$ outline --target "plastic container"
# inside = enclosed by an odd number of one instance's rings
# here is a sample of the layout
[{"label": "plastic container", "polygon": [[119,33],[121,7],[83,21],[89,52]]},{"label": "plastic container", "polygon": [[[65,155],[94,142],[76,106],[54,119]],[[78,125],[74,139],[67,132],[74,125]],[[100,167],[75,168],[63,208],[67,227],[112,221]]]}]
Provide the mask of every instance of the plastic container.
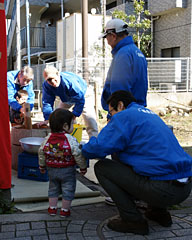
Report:
[{"label": "plastic container", "polygon": [[74,124],[73,126],[74,128],[73,132],[70,134],[75,137],[79,143],[81,142],[82,138],[82,132],[84,127],[85,129],[85,126],[83,125],[78,124]]},{"label": "plastic container", "polygon": [[39,169],[38,159],[38,155],[32,154],[25,152],[23,152],[18,155],[18,178],[31,180],[38,181],[47,182],[48,180],[49,182],[47,170],[45,174],[41,174],[40,170]]}]

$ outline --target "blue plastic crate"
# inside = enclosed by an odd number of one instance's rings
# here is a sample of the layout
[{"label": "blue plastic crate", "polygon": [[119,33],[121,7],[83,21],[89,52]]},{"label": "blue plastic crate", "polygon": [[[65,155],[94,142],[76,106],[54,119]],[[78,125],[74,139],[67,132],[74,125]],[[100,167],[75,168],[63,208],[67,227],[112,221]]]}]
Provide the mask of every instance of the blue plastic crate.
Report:
[{"label": "blue plastic crate", "polygon": [[38,181],[42,181],[46,182],[49,181],[47,172],[47,170],[45,174],[41,174],[41,173],[39,169],[38,159],[38,155],[34,154],[32,154],[25,152],[23,152],[18,155],[18,178],[33,180]]}]

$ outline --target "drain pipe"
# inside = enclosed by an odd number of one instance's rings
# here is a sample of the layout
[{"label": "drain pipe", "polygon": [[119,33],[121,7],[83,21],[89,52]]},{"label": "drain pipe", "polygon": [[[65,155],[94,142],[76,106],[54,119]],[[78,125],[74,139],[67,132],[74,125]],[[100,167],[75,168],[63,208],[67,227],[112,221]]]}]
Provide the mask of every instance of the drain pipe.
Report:
[{"label": "drain pipe", "polygon": [[29,2],[30,1],[26,0],[26,18],[27,32],[27,46],[28,52],[27,50],[28,54],[28,63],[29,67],[31,66],[30,53],[30,34],[29,19]]},{"label": "drain pipe", "polygon": [[[190,23],[191,29],[190,44],[190,79],[192,80],[192,2],[190,8],[191,6],[191,25]],[[191,80],[190,82],[190,85],[188,84],[190,90],[192,87],[192,82]]]},{"label": "drain pipe", "polygon": [[151,59],[153,57],[154,53],[154,21],[158,20],[160,17],[160,16],[153,17],[152,15],[151,20],[151,39],[152,37],[151,42]]},{"label": "drain pipe", "polygon": [[19,70],[20,72],[21,66],[21,46],[20,41],[21,43],[20,32],[20,0],[17,0],[16,3],[16,13],[17,11],[16,15],[17,19],[16,28],[16,41],[17,57],[17,70]]},{"label": "drain pipe", "polygon": [[83,68],[83,77],[85,81],[89,84],[88,81],[88,0],[81,0],[81,5],[82,23],[82,50]]}]

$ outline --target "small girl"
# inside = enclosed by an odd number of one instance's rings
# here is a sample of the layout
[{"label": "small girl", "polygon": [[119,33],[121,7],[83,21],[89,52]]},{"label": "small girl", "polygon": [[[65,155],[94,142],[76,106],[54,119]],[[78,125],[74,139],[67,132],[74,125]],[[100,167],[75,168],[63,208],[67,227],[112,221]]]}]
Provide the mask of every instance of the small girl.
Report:
[{"label": "small girl", "polygon": [[60,213],[60,217],[65,217],[70,216],[70,209],[71,203],[74,198],[75,191],[76,185],[76,163],[80,168],[80,172],[84,175],[87,171],[87,166],[85,158],[81,155],[81,150],[77,141],[76,138],[70,135],[73,131],[74,115],[70,111],[59,108],[52,112],[49,118],[49,122],[51,130],[51,133],[47,136],[39,149],[39,167],[41,173],[45,173],[45,167],[48,171],[49,181],[49,191],[48,189],[49,204],[48,213],[53,216],[57,214],[57,204],[59,195],[62,194],[62,207]]}]

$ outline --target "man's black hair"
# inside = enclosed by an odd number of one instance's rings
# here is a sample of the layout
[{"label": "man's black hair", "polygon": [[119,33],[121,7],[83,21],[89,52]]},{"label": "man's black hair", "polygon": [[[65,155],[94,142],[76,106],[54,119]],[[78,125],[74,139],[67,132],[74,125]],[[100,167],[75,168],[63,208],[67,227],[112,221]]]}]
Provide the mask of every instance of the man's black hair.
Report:
[{"label": "man's black hair", "polygon": [[51,114],[49,118],[49,125],[50,123],[51,132],[62,132],[63,130],[63,126],[66,122],[69,127],[70,127],[71,122],[74,116],[73,113],[68,110],[63,109],[59,108],[57,109],[53,112]]},{"label": "man's black hair", "polygon": [[115,34],[119,37],[123,37],[124,35],[128,36],[129,34],[128,30],[124,30],[126,31],[119,32]]},{"label": "man's black hair", "polygon": [[121,90],[115,92],[108,98],[107,102],[108,106],[110,103],[110,106],[114,108],[117,112],[118,103],[121,101],[123,102],[125,109],[130,103],[135,102],[136,102],[136,100],[132,94],[132,93],[127,91]]}]

